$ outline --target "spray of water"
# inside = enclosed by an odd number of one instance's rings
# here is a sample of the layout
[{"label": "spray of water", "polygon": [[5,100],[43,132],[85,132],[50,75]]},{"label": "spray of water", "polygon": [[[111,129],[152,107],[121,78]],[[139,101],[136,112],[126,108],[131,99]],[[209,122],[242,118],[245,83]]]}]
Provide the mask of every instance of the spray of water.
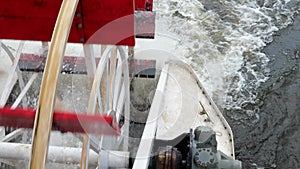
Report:
[{"label": "spray of water", "polygon": [[299,1],[287,0],[259,0],[255,1],[241,0],[232,1],[220,0],[195,0],[191,1],[185,0],[157,0],[154,2],[157,13],[157,31],[174,34],[179,40],[173,52],[179,57],[191,65],[196,71],[198,75],[210,94],[216,102],[233,121],[243,122],[253,124],[259,119],[259,106],[260,100],[257,99],[257,88],[268,79],[268,70],[267,65],[269,60],[261,50],[265,46],[272,41],[272,36],[279,30],[292,23],[294,14],[300,10]]}]

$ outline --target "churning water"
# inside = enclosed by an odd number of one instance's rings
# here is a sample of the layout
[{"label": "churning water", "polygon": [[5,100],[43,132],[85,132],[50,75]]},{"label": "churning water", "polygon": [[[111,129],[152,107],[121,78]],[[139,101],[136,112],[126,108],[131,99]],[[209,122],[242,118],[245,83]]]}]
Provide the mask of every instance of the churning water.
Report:
[{"label": "churning water", "polygon": [[[266,46],[273,41],[273,37],[280,36],[283,29],[295,21],[300,10],[300,0],[294,0],[168,0],[156,0],[154,6],[157,13],[157,31],[167,34],[171,33],[173,38],[179,39],[173,53],[190,64],[197,73],[202,82],[231,124],[234,131],[236,151],[237,158],[243,161],[244,168],[299,168],[299,134],[299,91],[299,85],[297,88],[299,74],[283,78],[283,81],[288,81],[295,87],[288,89],[283,87],[280,92],[275,87],[271,93],[268,89],[262,92],[269,84],[283,77],[281,72],[295,64],[295,70],[300,68],[297,60],[293,60],[286,64],[285,58],[298,57],[299,48],[295,50],[281,45],[299,46],[299,23],[287,31],[294,31],[295,39],[285,43],[286,37],[280,40],[268,50],[279,48],[273,57],[274,52],[267,56],[263,52]],[[271,68],[267,63],[280,64]],[[273,94],[265,97],[266,91]],[[284,70],[273,71],[278,67]],[[291,50],[288,54],[285,50]]]},{"label": "churning water", "polygon": [[261,50],[264,46],[272,41],[272,37],[275,33],[293,22],[293,17],[300,9],[299,0],[213,0],[156,0],[154,3],[154,9],[157,13],[157,32],[162,33],[175,35],[178,40],[177,45],[172,52],[173,53],[190,64],[197,73],[211,95],[220,107],[233,110],[241,115],[230,114],[230,118],[240,121],[252,119],[253,124],[259,119],[258,101],[256,98],[257,94],[256,90],[268,77],[268,70],[267,65],[269,60]]}]

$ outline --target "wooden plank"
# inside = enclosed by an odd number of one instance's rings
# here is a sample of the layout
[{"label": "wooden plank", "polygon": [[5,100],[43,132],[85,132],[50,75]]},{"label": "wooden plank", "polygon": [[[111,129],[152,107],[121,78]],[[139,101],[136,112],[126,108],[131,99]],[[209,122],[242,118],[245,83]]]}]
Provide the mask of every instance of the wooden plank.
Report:
[{"label": "wooden plank", "polygon": [[89,44],[85,44],[84,46],[83,44],[84,56],[86,57],[84,57],[87,73],[91,86],[93,81],[93,80],[96,69],[96,62],[94,53],[93,46]]},{"label": "wooden plank", "polygon": [[[51,130],[52,126],[53,112],[56,94],[57,82],[61,67],[66,44],[68,39],[70,30],[77,5],[79,0],[64,0],[62,3],[55,26],[53,33],[48,55],[45,70],[42,81],[40,94],[38,103],[37,108],[36,115],[33,132],[33,138],[31,156],[29,167],[31,169],[43,169],[46,163],[49,140]],[[46,9],[47,11],[52,9]]]},{"label": "wooden plank", "polygon": [[[106,90],[107,82],[107,69],[106,67],[108,63],[103,65],[105,67],[104,69],[104,73],[103,73],[100,86],[101,86],[100,90],[101,100],[100,99],[101,104],[100,106],[103,111],[101,112],[105,112],[108,108],[107,107],[107,100],[106,102],[107,94]],[[104,53],[108,46],[106,45],[101,45],[101,56],[100,60],[103,57],[107,57],[103,55],[105,54]]]},{"label": "wooden plank", "polygon": [[115,86],[116,82],[116,71],[117,55],[117,49],[113,49],[111,53],[111,55],[109,61],[109,109],[112,110],[113,110],[114,91]]}]

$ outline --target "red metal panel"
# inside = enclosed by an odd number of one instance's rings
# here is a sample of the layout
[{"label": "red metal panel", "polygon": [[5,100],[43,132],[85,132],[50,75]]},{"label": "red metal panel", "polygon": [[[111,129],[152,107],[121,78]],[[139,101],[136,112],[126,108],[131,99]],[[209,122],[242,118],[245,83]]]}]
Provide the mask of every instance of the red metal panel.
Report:
[{"label": "red metal panel", "polygon": [[[102,44],[126,44],[130,46],[134,46],[134,5],[132,0],[82,0],[82,8],[84,15],[84,27],[85,33],[89,43],[94,43],[100,40]],[[101,18],[101,22],[98,22],[99,18]]]},{"label": "red metal panel", "polygon": [[[54,112],[53,121],[53,126],[52,126],[54,130],[59,130],[62,132],[68,132],[85,133],[103,135],[101,134],[110,135],[119,135],[119,129],[113,125],[112,116],[104,116],[94,115],[78,114],[66,112]],[[0,108],[0,126],[6,126],[20,128],[33,128],[36,110],[32,109],[23,109],[19,108],[15,109],[11,109],[8,107]]]},{"label": "red metal panel", "polygon": [[29,40],[33,40],[50,41],[55,22],[59,9],[62,0],[56,1],[58,0],[50,0],[46,2],[41,0],[37,1],[38,0],[28,0],[24,1],[16,0],[11,0],[7,1],[0,1],[0,21],[1,25],[0,30],[0,39],[12,39]]},{"label": "red metal panel", "polygon": [[[92,43],[111,44],[126,45],[133,46],[135,42],[134,39],[134,5],[132,0],[81,0],[78,7],[70,33],[69,42],[81,43],[88,42]],[[28,0],[24,1],[18,0],[0,1],[0,39],[38,40],[39,41],[50,41],[52,33],[62,0]],[[105,25],[112,22],[115,21],[106,29],[100,29]],[[100,32],[96,36],[89,40],[97,31]],[[116,21],[115,20],[120,18],[124,18]]]}]

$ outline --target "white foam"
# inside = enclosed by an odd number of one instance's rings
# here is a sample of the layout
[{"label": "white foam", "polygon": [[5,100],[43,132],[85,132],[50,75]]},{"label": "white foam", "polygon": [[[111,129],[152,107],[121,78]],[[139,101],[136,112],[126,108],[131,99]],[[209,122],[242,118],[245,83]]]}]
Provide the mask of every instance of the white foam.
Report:
[{"label": "white foam", "polygon": [[[288,1],[280,2],[282,1],[266,2],[261,6],[255,1],[214,1],[208,3],[217,3],[222,7],[218,10],[206,10],[201,0],[183,0],[179,1],[175,0],[156,0],[154,3],[154,10],[157,11],[157,32],[163,31],[166,34],[174,34],[178,40],[176,45],[170,51],[188,63],[195,69],[211,96],[215,95],[218,99],[217,104],[224,106],[224,100],[226,93],[231,90],[235,91],[239,95],[239,91],[245,89],[249,82],[247,74],[239,72],[242,67],[246,68],[247,73],[254,76],[251,83],[257,86],[250,86],[253,91],[262,83],[267,79],[268,70],[266,67],[269,59],[260,51],[267,43],[271,42],[273,33],[284,27],[291,22],[293,13],[295,13],[296,9],[291,10],[287,7]],[[240,107],[240,104],[246,101],[250,102],[255,100],[256,94],[249,91],[251,97],[239,96],[239,102],[235,103],[233,98],[227,97],[228,101],[227,105],[234,107]],[[260,70],[254,70],[255,62],[259,62],[262,65]],[[239,76],[239,81],[233,85],[232,77]],[[286,18],[282,17],[283,13]]]}]

